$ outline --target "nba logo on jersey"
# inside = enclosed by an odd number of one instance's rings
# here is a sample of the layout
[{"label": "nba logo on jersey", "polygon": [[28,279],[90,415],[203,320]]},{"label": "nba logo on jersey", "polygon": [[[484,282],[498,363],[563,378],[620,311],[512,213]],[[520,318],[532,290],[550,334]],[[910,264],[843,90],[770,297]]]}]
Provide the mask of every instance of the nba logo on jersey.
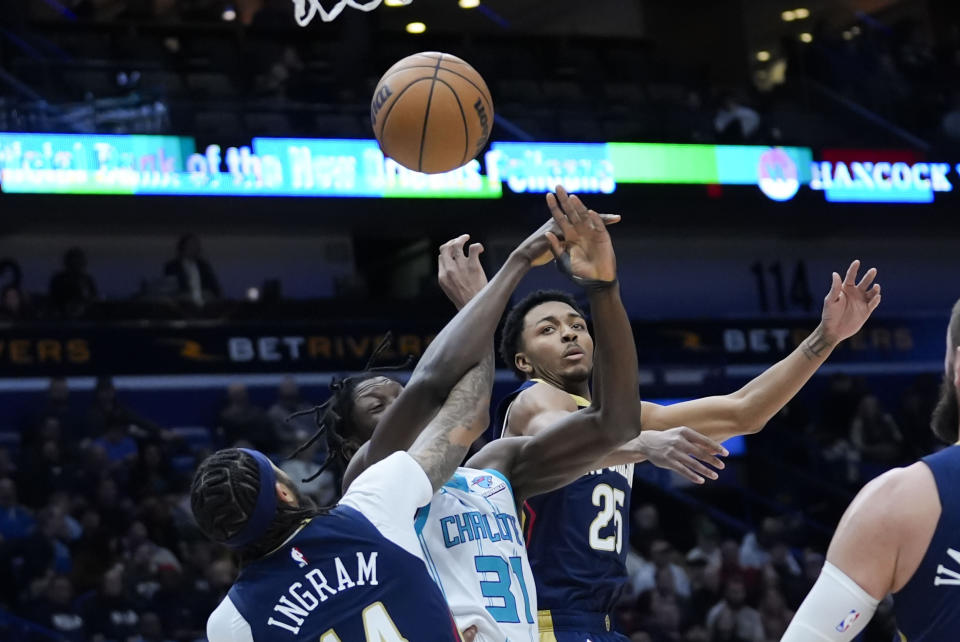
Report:
[{"label": "nba logo on jersey", "polygon": [[860,616],[860,613],[852,609],[847,616],[836,626],[836,631],[843,633],[849,630],[851,626],[855,623]]},{"label": "nba logo on jersey", "polygon": [[301,551],[296,547],[292,547],[290,553],[292,559],[297,563],[300,568],[302,568],[308,565],[308,561]]}]

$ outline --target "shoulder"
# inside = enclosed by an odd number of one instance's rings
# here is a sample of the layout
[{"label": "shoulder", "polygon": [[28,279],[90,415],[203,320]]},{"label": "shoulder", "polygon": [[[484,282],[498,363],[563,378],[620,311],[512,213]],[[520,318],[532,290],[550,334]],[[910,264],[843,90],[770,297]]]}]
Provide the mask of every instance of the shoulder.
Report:
[{"label": "shoulder", "polygon": [[[893,469],[866,484],[853,500],[841,522],[840,528],[855,534],[862,534],[869,542],[886,547],[897,547],[911,536],[912,530],[923,522],[927,513],[933,512],[931,502],[939,506],[936,484],[931,471],[925,463],[918,462],[907,467]],[[938,515],[928,515],[935,519]]]},{"label": "shoulder", "polygon": [[240,613],[229,597],[225,597],[209,617],[207,623],[207,636],[210,642],[252,642],[253,636],[249,625]]},{"label": "shoulder", "polygon": [[524,425],[537,416],[546,412],[575,412],[580,409],[570,394],[551,385],[541,383],[525,389],[518,394],[510,407],[509,423],[514,434],[521,432]]},{"label": "shoulder", "polygon": [[520,450],[531,437],[520,436],[522,437],[504,437],[493,441],[485,445],[472,457],[466,462],[465,466],[471,469],[490,470],[495,471],[507,477],[511,475],[515,459]]}]

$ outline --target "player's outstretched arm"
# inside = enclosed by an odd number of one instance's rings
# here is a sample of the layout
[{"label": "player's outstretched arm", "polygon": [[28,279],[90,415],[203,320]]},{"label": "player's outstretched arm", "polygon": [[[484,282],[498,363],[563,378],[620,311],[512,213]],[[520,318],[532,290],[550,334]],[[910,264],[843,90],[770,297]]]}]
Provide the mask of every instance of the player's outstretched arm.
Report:
[{"label": "player's outstretched arm", "polygon": [[489,408],[494,373],[492,349],[480,364],[471,369],[454,387],[438,412],[409,449],[409,453],[425,471],[435,492],[448,481],[474,441],[487,427],[489,422]]},{"label": "player's outstretched arm", "polygon": [[558,260],[566,262],[571,277],[586,288],[590,302],[597,339],[596,388],[591,406],[584,411],[556,414],[557,422],[532,437],[499,440],[487,446],[468,463],[471,467],[499,469],[509,477],[518,501],[565,485],[589,470],[607,452],[637,435],[640,429],[640,400],[638,396],[637,361],[631,326],[621,300],[616,280],[616,262],[611,240],[599,215],[585,207],[579,199],[558,188],[557,195],[547,195],[551,213],[564,233],[564,243],[551,233],[551,246]]},{"label": "player's outstretched arm", "polygon": [[[347,489],[352,481],[365,469],[396,451],[408,449],[463,375],[492,352],[493,335],[497,324],[509,299],[520,280],[548,246],[543,234],[554,227],[553,221],[549,221],[523,242],[511,255],[490,282],[458,312],[430,344],[414,371],[409,382],[397,400],[386,410],[369,442],[353,457],[344,475],[343,490]],[[464,235],[445,245],[441,252],[458,252],[463,256],[463,247],[470,237]],[[470,250],[471,255],[476,256],[483,250],[477,243]]]},{"label": "player's outstretched arm", "polygon": [[688,426],[718,442],[733,436],[759,432],[772,417],[789,402],[826,360],[838,344],[858,332],[881,301],[880,284],[873,284],[877,274],[876,268],[870,268],[858,284],[856,280],[861,261],[856,260],[850,266],[844,279],[834,272],[832,286],[824,301],[821,323],[794,352],[730,395],[709,397],[664,407],[645,402],[643,409],[645,430],[664,430],[679,426]]},{"label": "player's outstretched arm", "polygon": [[837,642],[847,642],[854,639],[871,619],[879,602],[889,593],[899,591],[915,572],[926,546],[908,546],[911,541],[929,541],[935,527],[939,506],[936,484],[928,467],[921,462],[909,467],[890,471],[867,484],[852,502],[841,519],[830,545],[823,571],[797,612],[781,642],[806,642],[811,640]]}]

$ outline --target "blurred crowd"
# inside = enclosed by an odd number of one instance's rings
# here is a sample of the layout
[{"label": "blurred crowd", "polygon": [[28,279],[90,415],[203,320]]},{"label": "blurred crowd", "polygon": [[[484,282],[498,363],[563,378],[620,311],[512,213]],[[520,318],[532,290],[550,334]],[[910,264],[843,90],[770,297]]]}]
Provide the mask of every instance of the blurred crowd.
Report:
[{"label": "blurred crowd", "polygon": [[[500,139],[594,141],[622,140],[823,145],[914,146],[917,141],[937,147],[960,144],[960,94],[953,80],[960,71],[960,33],[934,44],[922,24],[907,18],[887,24],[872,16],[851,14],[849,24],[817,22],[802,42],[793,33],[745,68],[739,81],[718,84],[708,64],[683,66],[659,47],[655,36],[631,42],[576,42],[555,38],[532,42],[521,36],[488,42],[450,36],[449,46],[474,63],[491,84],[500,117],[509,124],[495,133]],[[84,131],[162,133],[173,130],[234,139],[258,135],[369,137],[368,100],[380,74],[411,48],[402,34],[383,39],[374,22],[351,22],[349,14],[340,20],[349,26],[320,42],[292,29],[291,5],[287,0],[194,1],[74,0],[58,11],[54,4],[32,3],[21,24],[47,25],[30,34],[31,50],[64,50],[73,60],[69,67],[54,71],[16,47],[9,47],[12,73],[46,99],[34,120],[23,104],[0,102],[0,129],[53,131],[62,120],[86,124]],[[108,35],[101,30],[72,32],[68,39],[52,25],[66,16],[83,25],[125,24]],[[143,117],[119,118],[117,111],[135,112],[139,104]],[[77,113],[78,105],[96,105],[95,114]],[[48,113],[48,104],[63,104],[63,113]],[[200,27],[195,32],[175,30],[182,23]],[[161,24],[164,31],[136,27]],[[743,52],[751,60],[757,52]]]},{"label": "blurred crowd", "polygon": [[[47,293],[28,293],[20,287],[22,277],[19,265],[12,259],[0,260],[0,272],[9,270],[11,277],[0,293],[0,322],[27,322],[37,320],[66,320],[90,318],[93,305],[102,300],[94,276],[89,272],[87,254],[82,247],[71,247],[65,251],[61,268],[53,274]],[[221,285],[213,268],[204,256],[201,241],[195,234],[185,234],[178,240],[174,256],[162,268],[161,276],[144,279],[137,297],[173,309],[179,316],[194,316],[206,310],[215,313],[222,311],[216,305],[222,301]]]},{"label": "blurred crowd", "polygon": [[[327,454],[323,438],[293,459],[285,457],[317,430],[311,412],[287,421],[291,414],[313,408],[292,378],[282,381],[269,408],[256,405],[244,383],[236,382],[227,387],[215,421],[198,416],[190,428],[161,427],[124,403],[109,377],[97,380],[87,411],[77,412],[77,395],[64,379],[53,379],[38,406],[20,423],[18,440],[4,439],[0,446],[0,576],[11,579],[0,584],[0,638],[117,641],[200,640],[206,618],[232,583],[238,568],[230,553],[207,542],[192,523],[187,492],[195,464],[211,450],[228,445],[249,445],[270,453],[295,482],[315,473]],[[854,489],[886,468],[905,462],[927,447],[928,382],[920,379],[906,391],[895,413],[888,412],[863,381],[837,374],[822,393],[789,406],[748,443],[748,456],[734,459],[712,488],[688,489],[687,501],[677,501],[675,480],[663,485],[638,480],[633,504],[629,584],[616,614],[621,629],[636,642],[765,642],[777,640],[819,572],[829,533]],[[339,470],[335,467],[300,488],[318,504],[327,506],[337,500]],[[746,518],[737,514],[753,496],[760,493],[763,508]],[[884,611],[871,630],[883,640],[891,624]],[[823,486],[799,489],[803,474],[817,477]],[[801,414],[808,407],[820,408],[816,418]]]}]

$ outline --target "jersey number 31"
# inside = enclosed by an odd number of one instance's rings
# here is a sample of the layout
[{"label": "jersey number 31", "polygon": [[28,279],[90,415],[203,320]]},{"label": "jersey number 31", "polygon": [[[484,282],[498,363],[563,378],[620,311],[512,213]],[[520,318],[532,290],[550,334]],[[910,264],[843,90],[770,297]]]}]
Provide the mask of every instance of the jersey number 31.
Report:
[{"label": "jersey number 31", "polygon": [[[598,484],[594,489],[592,495],[592,504],[601,509],[591,524],[589,530],[589,543],[592,549],[600,551],[621,553],[622,547],[623,521],[621,508],[625,505],[625,492],[614,488],[607,484]],[[600,538],[600,531],[608,526],[612,518],[616,529],[616,534]]]}]

